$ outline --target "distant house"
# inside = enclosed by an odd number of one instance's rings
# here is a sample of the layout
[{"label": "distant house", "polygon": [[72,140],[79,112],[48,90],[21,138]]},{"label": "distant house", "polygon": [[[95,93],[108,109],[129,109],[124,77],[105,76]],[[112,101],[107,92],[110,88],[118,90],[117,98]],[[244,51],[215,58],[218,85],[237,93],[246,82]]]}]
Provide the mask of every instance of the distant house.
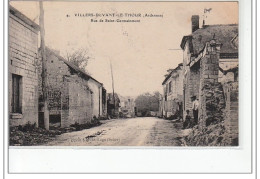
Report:
[{"label": "distant house", "polygon": [[[184,110],[191,110],[192,104],[191,97],[195,96],[199,99],[199,91],[201,83],[201,78],[208,78],[217,79],[217,82],[225,83],[225,82],[238,80],[238,26],[237,24],[217,25],[203,25],[202,28],[199,28],[199,16],[195,15],[191,17],[192,25],[192,34],[183,37],[180,45],[184,52],[183,64],[184,76]],[[215,44],[219,44],[219,48],[220,50],[216,60],[209,65],[207,67],[205,76],[202,76],[201,69],[202,65],[201,60],[208,53],[206,48],[208,43],[209,44],[211,40],[215,40]]]},{"label": "distant house", "polygon": [[28,122],[38,124],[38,76],[36,64],[37,59],[38,55],[38,38],[39,26],[13,7],[9,5],[9,38],[8,51],[9,55],[8,64],[8,84],[9,92],[8,90],[9,106],[9,121],[10,126],[24,125]]},{"label": "distant house", "polygon": [[170,70],[162,84],[163,86],[163,97],[161,102],[162,108],[161,106],[162,114],[165,117],[169,117],[174,115],[177,117],[181,117],[182,110],[183,96],[183,64],[181,63],[174,69]]},{"label": "distant house", "polygon": [[[88,74],[80,69],[76,66],[62,57],[57,54],[52,50],[46,47],[47,68],[48,88],[48,99],[50,114],[50,123],[59,123],[61,127],[67,127],[77,122],[78,124],[91,123],[94,116],[97,117],[104,115],[103,107],[104,108],[102,95],[106,95],[105,90],[102,83],[99,82]],[[39,118],[40,124],[43,125],[42,100],[42,82],[40,77],[39,80],[39,110],[40,108]],[[40,76],[42,70],[41,61],[39,61],[38,70]]]}]

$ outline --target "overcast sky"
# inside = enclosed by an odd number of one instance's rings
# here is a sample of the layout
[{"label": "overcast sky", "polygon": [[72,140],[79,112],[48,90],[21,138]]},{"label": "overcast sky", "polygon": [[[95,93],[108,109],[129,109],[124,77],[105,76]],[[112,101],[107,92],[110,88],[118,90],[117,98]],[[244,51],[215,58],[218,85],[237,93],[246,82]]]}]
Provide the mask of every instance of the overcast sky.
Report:
[{"label": "overcast sky", "polygon": [[[110,59],[114,70],[115,92],[125,96],[136,96],[145,92],[162,91],[162,82],[167,69],[174,68],[180,63],[182,63],[182,56],[183,54],[181,50],[168,50],[171,49],[180,49],[180,43],[183,36],[191,33],[191,15],[200,15],[200,20],[202,23],[204,8],[213,8],[206,18],[206,24],[231,24],[238,23],[238,6],[237,2],[163,2],[101,2],[44,2],[45,18],[45,25],[46,45],[61,52],[61,55],[80,48],[87,48],[92,58],[88,64],[87,71],[91,73],[94,78],[103,83],[108,92],[112,91],[110,67]],[[163,18],[158,17],[146,18],[138,18],[142,21],[138,23],[91,23],[89,17],[75,17],[74,13],[113,13],[111,12],[122,13],[162,14]],[[38,24],[39,6],[38,2],[18,2],[12,1],[10,4],[34,21]],[[139,19],[137,18],[128,18],[131,19]]]}]

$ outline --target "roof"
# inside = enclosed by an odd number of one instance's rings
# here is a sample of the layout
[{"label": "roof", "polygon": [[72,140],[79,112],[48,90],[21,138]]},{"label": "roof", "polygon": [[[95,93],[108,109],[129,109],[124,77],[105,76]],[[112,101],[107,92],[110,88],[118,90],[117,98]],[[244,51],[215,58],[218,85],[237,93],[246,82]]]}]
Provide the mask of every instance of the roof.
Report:
[{"label": "roof", "polygon": [[201,28],[197,30],[190,35],[186,36],[184,36],[180,45],[183,50],[185,45],[185,44],[188,39],[191,39],[190,49],[193,54],[195,56],[199,54],[203,49],[206,43],[207,42],[208,42],[214,38],[218,41],[217,42],[222,44],[221,53],[227,54],[229,53],[233,54],[238,53],[238,48],[236,43],[234,46],[234,38],[238,38],[238,25],[236,24],[228,24],[226,25],[205,25]]},{"label": "roof", "polygon": [[179,65],[169,73],[166,77],[162,84],[163,86],[175,71],[176,72],[178,69],[182,69],[179,67],[183,66],[183,63],[179,63],[181,64],[177,64]]},{"label": "roof", "polygon": [[38,31],[40,30],[40,28],[38,24],[37,24],[26,16],[16,9],[10,5],[9,6],[9,12],[18,18],[22,20],[22,21]]},{"label": "roof", "polygon": [[62,61],[69,67],[78,72],[84,76],[93,80],[103,86],[103,84],[98,81],[82,70],[78,67],[72,63],[66,60],[62,57],[54,52],[50,48],[46,47],[45,46],[46,51],[50,52],[52,54]]}]

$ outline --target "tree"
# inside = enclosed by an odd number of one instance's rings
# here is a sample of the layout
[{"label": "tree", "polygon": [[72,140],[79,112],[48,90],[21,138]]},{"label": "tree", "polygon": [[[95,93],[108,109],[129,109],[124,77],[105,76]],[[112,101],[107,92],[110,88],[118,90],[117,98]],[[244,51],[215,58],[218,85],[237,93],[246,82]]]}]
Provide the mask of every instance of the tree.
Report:
[{"label": "tree", "polygon": [[76,66],[80,68],[82,70],[86,72],[86,70],[85,69],[88,64],[89,59],[91,59],[91,56],[90,58],[88,51],[89,53],[88,49],[84,49],[83,48],[79,49],[74,51],[75,52],[69,53],[67,51],[66,57],[65,57],[68,61],[72,63]]},{"label": "tree", "polygon": [[148,93],[144,93],[144,94],[138,96],[135,101],[136,109],[137,107],[138,112],[141,112],[142,116],[146,116],[148,115],[150,111],[159,111],[159,98],[160,94],[159,92],[155,92],[152,94]]}]

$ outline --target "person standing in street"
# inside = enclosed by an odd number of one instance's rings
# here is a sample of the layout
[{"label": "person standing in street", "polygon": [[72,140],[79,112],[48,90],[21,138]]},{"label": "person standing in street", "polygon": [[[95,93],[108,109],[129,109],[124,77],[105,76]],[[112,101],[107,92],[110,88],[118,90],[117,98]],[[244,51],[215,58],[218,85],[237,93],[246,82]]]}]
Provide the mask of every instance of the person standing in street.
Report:
[{"label": "person standing in street", "polygon": [[192,102],[192,106],[194,121],[195,125],[199,124],[198,123],[198,114],[199,102],[196,96],[193,96],[192,98],[193,104]]}]

